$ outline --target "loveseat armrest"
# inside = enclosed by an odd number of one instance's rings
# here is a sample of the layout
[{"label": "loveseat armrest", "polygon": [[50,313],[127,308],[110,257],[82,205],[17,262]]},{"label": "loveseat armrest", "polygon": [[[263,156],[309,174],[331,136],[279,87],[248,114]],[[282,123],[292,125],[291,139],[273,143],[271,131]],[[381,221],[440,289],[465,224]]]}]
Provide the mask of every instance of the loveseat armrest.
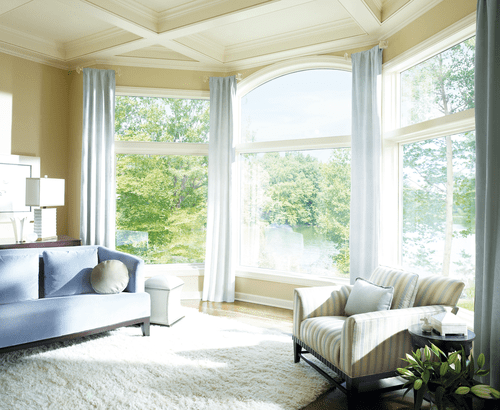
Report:
[{"label": "loveseat armrest", "polygon": [[387,310],[353,315],[347,318],[342,331],[339,364],[342,371],[351,377],[357,377],[394,371],[399,367],[404,367],[405,363],[401,360],[412,351],[411,338],[407,330],[410,326],[420,323],[420,319],[445,311],[445,306],[441,305],[429,306]]},{"label": "loveseat armrest", "polygon": [[125,290],[132,293],[143,292],[145,291],[144,282],[144,263],[142,259],[135,256],[120,251],[114,250],[102,246],[98,246],[98,258],[99,262],[107,260],[119,260],[125,264],[129,272],[129,282]]},{"label": "loveseat armrest", "polygon": [[344,316],[344,308],[352,288],[353,287],[349,285],[339,286],[325,286],[305,288],[298,288],[294,289],[293,315],[293,335],[300,338],[300,325],[303,320],[314,317],[325,316]]}]

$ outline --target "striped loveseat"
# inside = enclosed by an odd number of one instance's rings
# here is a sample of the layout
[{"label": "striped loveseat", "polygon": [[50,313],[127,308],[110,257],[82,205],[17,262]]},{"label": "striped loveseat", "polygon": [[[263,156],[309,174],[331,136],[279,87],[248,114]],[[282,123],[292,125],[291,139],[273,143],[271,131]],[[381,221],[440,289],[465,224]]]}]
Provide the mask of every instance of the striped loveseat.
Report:
[{"label": "striped loveseat", "polygon": [[[417,274],[382,266],[376,269],[368,280],[374,284],[394,288],[390,309],[346,316],[345,308],[353,287],[352,285],[316,287],[295,289],[293,325],[294,360],[297,364],[302,359],[311,365],[347,394],[350,404],[355,396],[361,383],[392,377],[397,374],[396,369],[405,365],[401,359],[412,350],[410,337],[407,331],[409,326],[420,323],[421,319],[444,311],[446,306],[455,307],[464,287],[464,282],[446,277],[432,275],[419,278]],[[304,356],[305,352],[312,354],[337,374],[337,379],[332,378]]]}]

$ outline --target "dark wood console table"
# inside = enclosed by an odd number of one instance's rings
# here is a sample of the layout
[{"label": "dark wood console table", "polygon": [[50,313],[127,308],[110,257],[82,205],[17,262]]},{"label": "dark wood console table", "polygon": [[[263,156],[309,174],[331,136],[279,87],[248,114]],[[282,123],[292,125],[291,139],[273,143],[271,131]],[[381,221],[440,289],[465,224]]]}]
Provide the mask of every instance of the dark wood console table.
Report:
[{"label": "dark wood console table", "polygon": [[0,243],[0,249],[32,248],[58,247],[67,246],[81,246],[81,240],[70,237],[65,235],[61,235],[56,238],[32,242],[14,243]]}]

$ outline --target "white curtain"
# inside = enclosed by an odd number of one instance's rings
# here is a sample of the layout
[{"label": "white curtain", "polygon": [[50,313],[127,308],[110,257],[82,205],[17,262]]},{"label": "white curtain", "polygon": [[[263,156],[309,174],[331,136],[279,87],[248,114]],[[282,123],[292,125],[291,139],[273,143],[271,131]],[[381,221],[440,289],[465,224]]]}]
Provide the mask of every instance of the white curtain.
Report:
[{"label": "white curtain", "polygon": [[378,264],[379,226],[380,202],[380,171],[381,143],[379,109],[380,94],[378,85],[382,69],[382,50],[377,46],[370,50],[358,53],[352,54],[352,122],[351,153],[351,199],[350,222],[350,279],[352,284],[357,277],[368,278]]},{"label": "white curtain", "polygon": [[82,144],[81,193],[81,204],[80,233],[83,245],[102,245],[114,249],[115,241],[115,200],[114,157],[114,124],[115,102],[115,72],[111,70],[102,70],[83,68],[83,121]]},{"label": "white curtain", "polygon": [[210,78],[210,120],[208,188],[207,235],[203,295],[203,300],[218,302],[234,302],[235,282],[231,256],[233,243],[231,236],[231,190],[232,180],[231,175],[234,162],[233,133],[233,119],[236,89],[236,78],[234,76],[224,78],[214,77]]},{"label": "white curtain", "polygon": [[477,7],[476,44],[475,67],[475,108],[476,130],[476,263],[475,286],[474,329],[476,335],[474,346],[475,354],[484,353],[487,359],[486,367],[490,369],[490,374],[485,378],[485,382],[498,389],[500,388],[500,321],[498,317],[500,309],[500,134],[500,0],[478,0]]}]

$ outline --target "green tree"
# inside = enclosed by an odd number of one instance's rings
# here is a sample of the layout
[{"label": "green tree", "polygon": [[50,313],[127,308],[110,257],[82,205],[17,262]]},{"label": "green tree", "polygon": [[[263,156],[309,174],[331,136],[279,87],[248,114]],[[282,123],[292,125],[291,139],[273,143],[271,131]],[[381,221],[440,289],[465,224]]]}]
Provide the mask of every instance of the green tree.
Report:
[{"label": "green tree", "polygon": [[[170,155],[118,155],[116,164],[117,192],[117,216],[116,221],[117,231],[147,232],[147,244],[136,246],[130,241],[116,247],[143,257],[148,263],[203,262],[205,249],[206,206],[207,190],[207,157]],[[181,142],[199,143],[208,141],[209,119],[208,102],[203,101],[140,97],[117,97],[115,117],[116,141]]]},{"label": "green tree", "polygon": [[[403,184],[404,188],[404,247],[417,249],[410,257],[415,265],[424,267],[438,273],[449,275],[451,267],[451,252],[453,233],[454,215],[473,208],[474,196],[471,190],[474,180],[470,173],[459,171],[473,159],[475,147],[469,137],[465,143],[461,139],[450,136],[426,142],[405,145],[403,166],[410,171],[404,174]],[[402,125],[412,124],[430,119],[440,115],[448,115],[474,107],[474,59],[475,38],[473,37],[430,59],[401,74],[401,80],[403,85],[402,106],[410,109],[403,108]],[[432,241],[439,237],[444,238],[444,248],[442,265],[437,267],[427,246]],[[461,219],[471,226],[472,215],[466,211],[467,217]],[[463,231],[470,234],[472,230],[468,228]]]}]

